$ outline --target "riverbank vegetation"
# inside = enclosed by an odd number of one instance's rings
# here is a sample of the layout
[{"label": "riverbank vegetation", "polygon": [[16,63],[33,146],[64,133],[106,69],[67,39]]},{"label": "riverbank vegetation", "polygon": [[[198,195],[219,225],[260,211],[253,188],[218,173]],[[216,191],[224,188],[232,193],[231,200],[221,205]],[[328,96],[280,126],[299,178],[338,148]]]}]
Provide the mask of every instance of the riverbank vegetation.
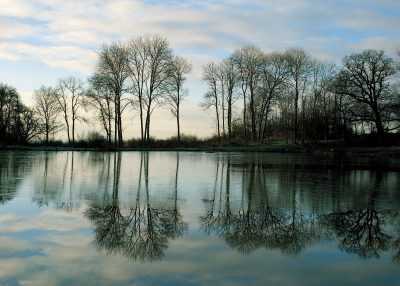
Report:
[{"label": "riverbank vegetation", "polygon": [[[60,79],[56,86],[40,86],[33,93],[34,105],[29,107],[23,103],[16,89],[5,84],[0,84],[0,145],[46,145],[111,148],[135,147],[162,148],[212,146],[224,145],[233,146],[254,146],[278,142],[287,146],[300,144],[305,146],[322,144],[354,146],[387,145],[399,145],[400,115],[400,86],[399,67],[394,59],[377,50],[366,50],[344,57],[340,66],[316,58],[300,48],[291,48],[284,51],[266,52],[254,46],[244,46],[219,62],[210,62],[203,67],[203,80],[208,88],[200,105],[205,109],[210,109],[214,112],[215,129],[209,132],[216,134],[205,140],[182,134],[180,126],[181,103],[187,95],[186,80],[192,69],[189,59],[178,56],[170,47],[167,39],[161,36],[143,36],[128,41],[106,44],[100,49],[94,73],[85,81],[72,77]],[[152,114],[158,108],[167,108],[176,120],[177,136],[163,140],[155,139],[151,134]],[[132,139],[123,131],[130,122],[125,122],[122,115],[133,109],[139,122],[140,138]],[[87,124],[89,130],[85,139],[76,135],[76,123]],[[67,142],[57,140],[63,132]]]}]

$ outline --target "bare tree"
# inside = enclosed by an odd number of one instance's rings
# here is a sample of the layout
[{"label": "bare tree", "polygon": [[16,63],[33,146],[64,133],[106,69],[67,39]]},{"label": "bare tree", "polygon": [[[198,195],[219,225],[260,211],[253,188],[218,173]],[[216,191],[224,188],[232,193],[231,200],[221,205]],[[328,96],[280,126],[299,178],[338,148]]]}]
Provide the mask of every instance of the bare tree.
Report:
[{"label": "bare tree", "polygon": [[169,63],[171,62],[172,55],[172,51],[169,47],[169,44],[166,38],[159,36],[154,36],[153,38],[149,38],[148,41],[147,51],[149,56],[149,75],[146,96],[144,101],[145,103],[146,114],[145,129],[145,137],[148,142],[150,135],[150,131],[151,115],[159,100],[163,94],[168,74]]},{"label": "bare tree", "polygon": [[33,139],[40,135],[40,127],[38,123],[38,121],[33,110],[28,107],[24,106],[22,106],[20,114],[20,124],[21,122],[20,134],[21,142],[26,144],[27,143]]},{"label": "bare tree", "polygon": [[144,98],[146,90],[148,78],[148,59],[147,44],[148,38],[139,37],[135,39],[130,41],[128,45],[129,49],[129,62],[128,66],[129,70],[129,76],[132,82],[132,94],[137,97],[137,101],[139,108],[140,123],[141,133],[141,140],[143,145],[145,140],[144,123]]},{"label": "bare tree", "polygon": [[236,99],[234,95],[235,88],[237,87],[239,78],[239,74],[235,66],[235,62],[233,56],[232,56],[223,61],[221,69],[224,75],[226,89],[227,113],[228,136],[228,140],[231,141],[232,133],[232,110],[233,104]]},{"label": "bare tree", "polygon": [[263,56],[263,52],[258,48],[254,46],[247,46],[234,53],[234,58],[237,65],[239,71],[242,84],[242,89],[244,101],[244,125],[246,125],[246,94],[248,90],[250,98],[249,106],[250,110],[251,128],[252,141],[254,142],[256,139],[256,122],[255,99],[256,91],[260,77],[260,67]]},{"label": "bare tree", "polygon": [[169,68],[173,54],[172,49],[169,48],[169,44],[167,39],[159,35],[149,36],[139,37],[129,42],[129,74],[133,84],[132,92],[136,95],[139,105],[141,128],[141,132],[142,142],[149,140],[150,136],[151,115],[158,104],[160,99],[165,95]]},{"label": "bare tree", "polygon": [[[335,124],[329,124],[332,120],[334,112],[337,112],[341,110],[333,110],[334,95],[331,91],[331,86],[337,71],[337,69],[335,65],[325,62],[314,60],[312,71],[312,80],[310,104],[310,128],[311,130],[309,135],[312,139],[316,139],[320,133],[324,135],[322,139],[327,140],[330,132]],[[321,125],[321,129],[317,127]]]},{"label": "bare tree", "polygon": [[89,90],[85,94],[85,98],[84,102],[85,106],[97,111],[97,119],[105,131],[109,148],[111,148],[112,142],[112,131],[113,133],[112,122],[115,117],[114,110],[115,112],[113,97],[113,92],[110,88],[110,84],[107,84],[108,78],[103,76],[99,74],[96,74],[89,79]]},{"label": "bare tree", "polygon": [[18,98],[19,96],[16,89],[7,85],[0,83],[0,142],[4,140],[5,141],[9,141],[7,140],[12,139],[8,137],[15,137],[13,133],[15,133],[13,129],[14,122],[15,116],[15,108],[18,103]]},{"label": "bare tree", "polygon": [[49,141],[49,136],[55,134],[62,128],[58,121],[58,117],[60,109],[55,96],[56,91],[51,87],[47,87],[42,85],[39,89],[35,90],[33,96],[35,103],[35,107],[34,109],[37,115],[41,130],[41,133],[44,134],[46,143],[50,142]]},{"label": "bare tree", "polygon": [[289,67],[289,72],[290,76],[288,81],[294,95],[294,142],[297,143],[298,135],[298,110],[299,98],[303,99],[309,78],[312,61],[310,56],[302,49],[296,48],[290,48],[285,53],[288,61]]},{"label": "bare tree", "polygon": [[234,62],[239,75],[241,91],[242,91],[243,103],[243,123],[244,135],[243,133],[245,140],[247,137],[247,122],[246,118],[247,110],[246,112],[247,106],[247,94],[248,88],[245,65],[244,64],[244,56],[241,50],[236,50],[232,56],[232,58]]},{"label": "bare tree", "polygon": [[367,107],[371,112],[366,114],[364,113],[359,115],[365,120],[373,121],[378,135],[381,139],[385,131],[384,128],[383,115],[387,106],[386,103],[392,99],[392,94],[390,91],[390,77],[396,73],[394,61],[385,55],[383,51],[371,50],[365,50],[361,53],[347,56],[343,59],[343,67],[338,75],[336,83],[336,91],[338,94],[350,97],[362,106]]},{"label": "bare tree", "polygon": [[102,49],[99,53],[99,61],[97,67],[97,73],[107,78],[106,82],[114,94],[114,104],[115,112],[114,125],[115,135],[114,141],[117,146],[122,146],[123,142],[122,113],[126,105],[123,104],[122,97],[127,90],[126,81],[129,75],[128,62],[128,50],[124,44],[119,42],[114,42],[110,45],[103,45]]},{"label": "bare tree", "polygon": [[79,114],[79,110],[83,104],[84,89],[82,81],[74,77],[69,77],[64,79],[60,79],[58,84],[57,89],[56,99],[63,113],[68,139],[69,144],[74,145],[75,141],[75,124],[77,120],[85,120]]},{"label": "bare tree", "polygon": [[181,139],[180,126],[180,106],[187,92],[183,88],[183,84],[185,83],[187,74],[191,72],[192,66],[185,58],[176,56],[171,62],[169,70],[168,83],[167,91],[164,98],[169,107],[172,114],[176,119],[177,123],[177,130],[178,142],[180,143]]},{"label": "bare tree", "polygon": [[216,115],[217,131],[218,138],[219,142],[221,141],[220,122],[220,110],[219,112],[220,105],[220,101],[218,90],[218,83],[219,79],[218,75],[219,71],[218,72],[219,67],[213,62],[210,63],[203,67],[203,79],[208,85],[208,90],[204,96],[204,101],[200,104],[204,109],[208,109],[212,107],[215,108]]},{"label": "bare tree", "polygon": [[258,136],[260,140],[263,140],[266,133],[268,116],[273,102],[283,90],[286,81],[289,75],[288,62],[284,54],[278,52],[274,52],[264,56],[262,61],[260,87],[259,94],[261,98],[259,107],[260,109],[258,113],[260,117],[259,124],[259,134]]}]

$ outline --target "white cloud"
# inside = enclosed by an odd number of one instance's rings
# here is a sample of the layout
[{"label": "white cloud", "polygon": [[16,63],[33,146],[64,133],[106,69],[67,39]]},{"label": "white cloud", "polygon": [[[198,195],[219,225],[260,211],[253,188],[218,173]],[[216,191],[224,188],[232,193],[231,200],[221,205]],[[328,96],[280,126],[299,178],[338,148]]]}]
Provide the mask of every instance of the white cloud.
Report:
[{"label": "white cloud", "polygon": [[396,54],[400,47],[400,43],[398,39],[390,39],[383,37],[368,37],[370,38],[366,38],[359,42],[354,44],[349,45],[349,46],[353,51],[354,52],[358,52],[365,49],[375,49],[380,50],[382,49],[388,53],[388,55],[395,57]]},{"label": "white cloud", "polygon": [[96,59],[96,52],[82,48],[78,46],[69,45],[57,46],[51,46],[47,47],[24,43],[25,42],[5,42],[0,47],[0,57],[4,57],[9,59],[18,60],[40,61],[52,67],[59,67],[71,70],[83,71],[88,74],[93,71],[93,64]]}]

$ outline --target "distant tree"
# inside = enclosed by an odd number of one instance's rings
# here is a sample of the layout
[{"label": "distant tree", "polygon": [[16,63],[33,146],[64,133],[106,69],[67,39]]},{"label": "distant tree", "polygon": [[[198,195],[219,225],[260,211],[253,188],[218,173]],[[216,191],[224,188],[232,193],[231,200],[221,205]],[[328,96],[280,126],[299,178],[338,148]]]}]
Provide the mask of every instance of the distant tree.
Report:
[{"label": "distant tree", "polygon": [[260,119],[259,121],[258,136],[259,140],[263,140],[266,133],[268,117],[274,100],[282,93],[287,79],[289,78],[288,62],[284,54],[277,52],[266,54],[262,59],[259,94],[260,99],[259,114]]},{"label": "distant tree", "polygon": [[243,103],[243,129],[244,133],[243,135],[246,140],[247,138],[247,94],[248,88],[246,72],[244,61],[244,56],[241,50],[237,50],[233,53],[232,58],[235,64],[235,69],[236,67],[239,77],[240,85],[242,93]]},{"label": "distant tree", "polygon": [[108,147],[111,148],[112,142],[112,123],[115,117],[114,110],[113,92],[110,87],[107,83],[108,78],[99,74],[94,74],[89,80],[89,89],[85,92],[85,96],[84,103],[86,108],[93,109],[97,112],[96,117],[98,122],[99,121],[106,134],[107,141],[108,143]]},{"label": "distant tree", "polygon": [[192,66],[185,58],[176,56],[171,62],[168,73],[167,87],[167,91],[164,97],[166,102],[170,108],[172,115],[176,118],[177,124],[177,130],[178,142],[182,141],[181,140],[180,125],[180,106],[184,98],[186,93],[183,86],[186,80],[186,75],[192,70]]},{"label": "distant tree", "polygon": [[313,64],[311,80],[310,95],[308,106],[309,110],[307,119],[308,133],[305,135],[313,140],[320,139],[323,134],[323,139],[327,140],[332,129],[335,124],[333,115],[341,110],[338,108],[334,108],[334,95],[331,90],[331,86],[337,73],[337,69],[335,65],[320,61],[315,59]]},{"label": "distant tree", "polygon": [[356,107],[365,107],[365,109],[360,109],[368,112],[360,112],[353,107],[353,111],[361,118],[365,121],[373,121],[378,135],[381,139],[385,131],[384,126],[385,120],[384,115],[387,109],[388,105],[393,99],[393,95],[391,92],[390,78],[396,73],[394,61],[385,55],[383,51],[371,50],[364,50],[363,52],[346,56],[343,60],[343,67],[339,73],[336,80],[336,93],[349,97],[357,103]]},{"label": "distant tree", "polygon": [[15,129],[17,126],[15,119],[18,119],[16,114],[17,108],[19,104],[19,96],[15,88],[0,83],[0,142],[2,141],[7,142],[15,139],[15,135],[18,133]]},{"label": "distant tree", "polygon": [[75,124],[77,120],[84,120],[79,114],[79,109],[81,109],[83,105],[84,93],[84,85],[82,81],[74,77],[67,77],[69,78],[60,79],[57,88],[56,99],[59,106],[63,113],[68,139],[69,144],[74,145],[75,141]]},{"label": "distant tree", "polygon": [[42,85],[39,89],[35,90],[33,96],[35,104],[34,110],[37,115],[41,133],[45,136],[45,142],[48,143],[49,141],[49,136],[56,133],[60,130],[62,125],[59,124],[58,119],[59,114],[60,110],[58,103],[55,96],[56,91],[51,87],[47,87]]},{"label": "distant tree", "polygon": [[34,110],[28,107],[24,106],[21,107],[20,120],[20,137],[21,143],[25,144],[36,138],[41,132],[37,117],[36,116]]},{"label": "distant tree", "polygon": [[247,90],[250,98],[249,107],[250,111],[251,129],[251,137],[253,142],[256,141],[256,113],[255,98],[260,77],[260,69],[262,61],[263,56],[263,52],[258,48],[254,46],[247,46],[235,52],[233,56],[239,71],[240,76],[242,84],[242,88],[244,101],[244,127],[246,124],[246,102]]},{"label": "distant tree", "polygon": [[239,81],[239,74],[236,68],[233,56],[231,56],[224,60],[221,67],[221,71],[223,74],[224,82],[226,87],[226,91],[227,113],[228,136],[228,140],[231,141],[232,134],[233,106],[234,101],[235,102],[236,98],[234,93]]},{"label": "distant tree", "polygon": [[2,143],[25,144],[32,140],[40,133],[37,119],[32,109],[23,104],[16,89],[7,85],[0,83],[0,142]]},{"label": "distant tree", "polygon": [[150,136],[151,115],[161,99],[166,93],[168,74],[173,56],[173,52],[167,39],[159,35],[151,36],[139,37],[133,40],[129,44],[129,74],[132,80],[133,84],[132,92],[137,96],[140,111],[141,129],[142,142],[149,140]]},{"label": "distant tree", "polygon": [[144,101],[148,78],[148,57],[149,57],[147,49],[147,38],[142,37],[138,37],[128,43],[129,51],[129,62],[128,66],[129,70],[129,76],[131,80],[132,84],[131,92],[137,99],[133,101],[133,105],[138,104],[139,108],[139,114],[141,133],[141,140],[143,145],[145,138],[144,113]]},{"label": "distant tree", "polygon": [[218,83],[219,79],[218,75],[219,71],[219,67],[214,62],[210,62],[205,66],[203,68],[203,80],[208,84],[208,90],[204,96],[204,99],[201,105],[204,109],[214,108],[215,109],[217,129],[218,140],[221,141],[220,122],[220,101],[218,90]]},{"label": "distant tree", "polygon": [[113,98],[115,111],[114,124],[114,141],[117,146],[122,146],[123,140],[122,113],[126,106],[123,102],[122,99],[123,94],[127,91],[127,79],[129,74],[128,63],[128,51],[124,43],[114,42],[109,45],[104,45],[99,53],[99,58],[96,70],[96,73],[101,75],[101,77],[113,92]]},{"label": "distant tree", "polygon": [[297,143],[298,137],[298,115],[299,107],[298,109],[299,99],[303,99],[309,79],[311,73],[312,63],[311,56],[302,49],[296,48],[290,48],[285,53],[288,62],[289,72],[289,78],[288,82],[292,92],[294,96],[294,124],[293,128],[294,134],[293,142]]}]

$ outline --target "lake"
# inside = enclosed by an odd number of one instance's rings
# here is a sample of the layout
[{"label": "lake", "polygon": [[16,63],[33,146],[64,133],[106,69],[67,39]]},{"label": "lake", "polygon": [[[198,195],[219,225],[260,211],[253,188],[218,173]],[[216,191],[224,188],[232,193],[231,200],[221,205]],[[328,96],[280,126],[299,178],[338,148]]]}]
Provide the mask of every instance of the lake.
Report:
[{"label": "lake", "polygon": [[342,158],[299,154],[171,152],[32,152],[2,151],[0,155],[0,285],[293,285],[400,285],[400,160],[393,158]]}]

